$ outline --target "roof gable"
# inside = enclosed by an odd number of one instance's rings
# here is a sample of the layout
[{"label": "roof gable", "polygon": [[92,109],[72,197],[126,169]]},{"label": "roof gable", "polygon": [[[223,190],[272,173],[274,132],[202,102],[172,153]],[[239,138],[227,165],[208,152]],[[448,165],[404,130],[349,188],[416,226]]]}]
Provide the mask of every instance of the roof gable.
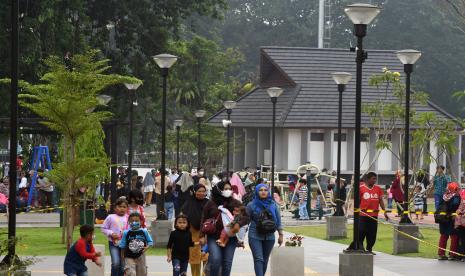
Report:
[{"label": "roof gable", "polygon": [[[294,128],[337,128],[337,115],[338,95],[337,86],[331,77],[331,73],[341,71],[350,72],[355,76],[355,53],[345,49],[327,49],[292,47],[261,47],[261,87],[254,90],[244,97],[238,100],[238,104],[233,112],[232,119],[234,126],[255,127],[266,127],[271,125],[272,106],[265,88],[272,86],[287,86],[282,96],[278,98],[277,111],[277,125],[281,127]],[[374,102],[380,99],[379,91],[374,87],[368,85],[368,79],[374,74],[381,74],[384,67],[403,74],[403,66],[398,60],[394,51],[384,50],[367,50],[368,58],[363,66],[362,97],[362,103]],[[355,120],[355,77],[349,83],[343,95],[343,107],[342,124],[344,128],[353,128]],[[452,116],[435,105],[430,101],[427,105],[414,104],[413,108],[420,112],[434,112],[441,118],[454,118]],[[221,111],[210,119],[210,123],[220,123],[222,118],[226,118],[225,112]],[[367,127],[371,125],[370,120],[366,114],[362,114],[362,126]],[[257,110],[261,114],[256,114],[249,109]]]}]

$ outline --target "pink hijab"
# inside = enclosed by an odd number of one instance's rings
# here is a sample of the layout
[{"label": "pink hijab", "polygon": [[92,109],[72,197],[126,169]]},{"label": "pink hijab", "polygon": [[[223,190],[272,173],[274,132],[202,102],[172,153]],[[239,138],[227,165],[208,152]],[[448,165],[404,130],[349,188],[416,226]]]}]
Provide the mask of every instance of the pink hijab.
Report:
[{"label": "pink hijab", "polygon": [[239,197],[242,198],[246,193],[244,186],[240,178],[237,174],[238,173],[234,173],[231,178],[230,181],[231,185],[237,187]]}]

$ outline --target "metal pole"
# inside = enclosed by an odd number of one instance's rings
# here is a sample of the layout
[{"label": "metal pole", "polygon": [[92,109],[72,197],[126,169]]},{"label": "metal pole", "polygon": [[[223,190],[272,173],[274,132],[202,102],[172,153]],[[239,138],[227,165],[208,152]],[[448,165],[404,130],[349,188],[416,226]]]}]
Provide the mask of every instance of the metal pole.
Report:
[{"label": "metal pole", "polygon": [[[230,161],[230,126],[228,123],[227,130],[227,156],[226,165],[227,179],[229,179]],[[231,109],[227,109],[227,119],[230,120],[230,116],[232,112],[232,110]]]},{"label": "metal pole", "polygon": [[272,125],[272,153],[271,172],[271,190],[272,192],[274,188],[274,184],[275,166],[275,134],[276,108],[277,97],[272,97],[271,99],[273,106]]},{"label": "metal pole", "polygon": [[17,151],[17,145],[18,141],[17,137],[18,113],[18,60],[19,56],[18,11],[18,0],[12,0],[11,3],[11,60],[11,92],[10,115],[11,119],[10,126],[10,148],[9,193],[10,197],[8,208],[9,208],[8,235],[9,242],[8,247],[8,255],[5,259],[9,265],[11,263],[15,255],[16,219],[16,189],[17,173],[16,169]]},{"label": "metal pole", "polygon": [[166,139],[166,118],[167,98],[166,100],[167,86],[168,68],[162,68],[163,85],[162,108],[162,132],[161,155],[161,173],[160,178],[161,184],[161,190],[159,203],[160,206],[157,205],[158,215],[157,214],[158,220],[166,220],[167,218],[164,207],[165,183],[166,167],[165,169]]},{"label": "metal pole", "polygon": [[179,158],[180,142],[180,126],[176,126],[176,141],[177,139],[176,144],[177,144],[176,161],[176,168],[179,175]]},{"label": "metal pole", "polygon": [[359,230],[360,212],[360,197],[359,193],[360,189],[360,152],[361,130],[361,111],[362,89],[362,65],[366,57],[363,48],[363,38],[366,34],[367,25],[359,24],[355,24],[355,33],[357,37],[356,67],[356,100],[355,121],[355,125],[354,170],[354,218],[353,241],[349,248],[351,250],[363,250],[363,246],[360,242]]},{"label": "metal pole", "polygon": [[340,180],[341,158],[341,146],[342,124],[342,99],[343,93],[345,89],[345,85],[343,84],[339,84],[338,87],[339,95],[338,118],[338,129],[337,152],[337,166],[336,189],[337,196],[336,207],[336,211],[334,215],[337,216],[343,216],[344,212],[342,208],[342,204],[340,186]]},{"label": "metal pole", "polygon": [[409,198],[409,140],[410,136],[409,132],[410,116],[410,81],[411,73],[413,70],[413,64],[404,64],[404,70],[406,74],[406,99],[405,108],[406,112],[405,119],[405,124],[404,147],[404,181],[404,200],[403,207],[404,211],[400,223],[409,224],[413,224],[409,217],[409,210],[408,206]]},{"label": "metal pole", "polygon": [[197,139],[198,154],[197,167],[199,168],[201,165],[201,118],[197,118],[198,128],[198,141]]},{"label": "metal pole", "polygon": [[132,170],[133,150],[133,105],[134,95],[135,91],[131,90],[128,92],[130,93],[129,100],[129,144],[128,149],[129,147],[128,156],[128,171],[127,175],[128,181],[128,186],[130,190],[131,188]]}]

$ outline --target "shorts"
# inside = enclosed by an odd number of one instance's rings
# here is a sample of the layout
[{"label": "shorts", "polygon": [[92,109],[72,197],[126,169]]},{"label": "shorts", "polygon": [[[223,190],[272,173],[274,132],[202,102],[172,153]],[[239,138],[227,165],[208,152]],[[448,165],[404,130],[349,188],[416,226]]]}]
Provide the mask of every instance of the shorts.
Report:
[{"label": "shorts", "polygon": [[415,210],[421,210],[422,212],[424,205],[422,204],[415,204],[414,207],[415,205]]}]

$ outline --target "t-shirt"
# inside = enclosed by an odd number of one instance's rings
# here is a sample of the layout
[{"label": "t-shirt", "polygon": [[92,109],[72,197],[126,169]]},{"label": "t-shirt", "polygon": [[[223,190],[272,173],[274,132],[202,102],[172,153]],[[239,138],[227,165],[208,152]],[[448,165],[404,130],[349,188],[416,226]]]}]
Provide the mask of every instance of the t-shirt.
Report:
[{"label": "t-shirt", "polygon": [[360,213],[360,216],[370,216],[377,217],[378,215],[380,199],[381,201],[383,196],[383,191],[378,185],[374,185],[371,189],[366,184],[362,184],[360,187],[360,209],[365,212],[369,210],[373,212],[367,212],[367,214],[363,213],[364,212]]},{"label": "t-shirt", "polygon": [[189,230],[175,230],[171,232],[168,243],[167,248],[172,250],[172,259],[177,259],[181,261],[185,261],[189,260],[189,247],[194,246],[191,233]]},{"label": "t-shirt", "polygon": [[87,267],[85,265],[85,260],[90,259],[95,262],[97,258],[95,255],[95,250],[93,244],[87,242],[82,238],[72,245],[72,246],[66,255],[64,263],[64,273],[67,275],[79,274],[87,271]]},{"label": "t-shirt", "polygon": [[144,248],[147,246],[153,246],[153,241],[151,236],[145,228],[141,228],[137,230],[130,229],[125,231],[124,232],[123,236],[119,245],[120,248],[125,249],[125,257],[130,258],[136,258],[140,257],[143,253]]},{"label": "t-shirt", "polygon": [[299,199],[303,201],[307,201],[308,197],[308,189],[306,185],[302,185],[299,189],[298,191],[299,197]]}]

